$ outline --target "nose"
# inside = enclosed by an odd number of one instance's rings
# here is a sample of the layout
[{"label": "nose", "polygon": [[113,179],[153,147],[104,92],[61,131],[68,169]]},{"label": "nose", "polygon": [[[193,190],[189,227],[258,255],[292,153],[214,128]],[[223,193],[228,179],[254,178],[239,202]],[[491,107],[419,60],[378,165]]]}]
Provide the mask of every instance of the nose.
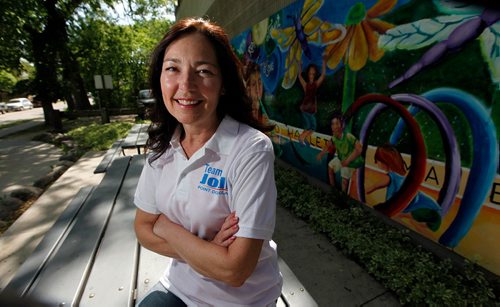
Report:
[{"label": "nose", "polygon": [[196,88],[196,82],[195,73],[190,70],[185,70],[180,73],[179,78],[179,87],[183,90],[190,90]]}]

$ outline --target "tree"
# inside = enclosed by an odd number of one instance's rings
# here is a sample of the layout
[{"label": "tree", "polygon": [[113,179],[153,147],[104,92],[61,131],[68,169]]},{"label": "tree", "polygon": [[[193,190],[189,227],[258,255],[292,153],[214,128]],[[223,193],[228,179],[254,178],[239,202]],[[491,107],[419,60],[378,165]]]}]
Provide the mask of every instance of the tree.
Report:
[{"label": "tree", "polygon": [[164,20],[151,20],[139,21],[132,25],[120,25],[109,23],[104,20],[91,19],[86,21],[72,39],[71,48],[81,64],[83,77],[87,82],[87,88],[93,88],[93,74],[108,74],[113,76],[114,84],[114,89],[111,94],[108,107],[126,106],[131,107],[135,106],[135,97],[140,89],[147,88],[147,74],[149,55],[156,44],[171,24]]},{"label": "tree", "polygon": [[[19,64],[19,58],[23,57],[34,63],[36,70],[36,76],[33,85],[33,90],[42,104],[44,111],[46,123],[52,123],[52,103],[59,98],[65,98],[68,103],[69,109],[81,109],[90,107],[86,93],[85,83],[80,72],[80,62],[70,48],[70,32],[74,36],[78,36],[79,30],[82,26],[81,21],[86,20],[79,17],[87,14],[99,18],[105,15],[103,7],[112,7],[114,0],[108,0],[0,0],[0,20],[1,24],[10,26],[0,28],[0,46],[2,50],[0,57],[0,68],[7,68],[16,69]],[[165,3],[160,0],[123,0],[129,9],[128,14],[136,16],[135,12],[147,11],[156,12],[159,7],[165,7]],[[141,20],[140,16],[133,20]]]},{"label": "tree", "polygon": [[11,93],[17,81],[17,78],[11,73],[5,70],[0,70],[0,99],[2,100],[6,99],[4,97],[4,93]]}]

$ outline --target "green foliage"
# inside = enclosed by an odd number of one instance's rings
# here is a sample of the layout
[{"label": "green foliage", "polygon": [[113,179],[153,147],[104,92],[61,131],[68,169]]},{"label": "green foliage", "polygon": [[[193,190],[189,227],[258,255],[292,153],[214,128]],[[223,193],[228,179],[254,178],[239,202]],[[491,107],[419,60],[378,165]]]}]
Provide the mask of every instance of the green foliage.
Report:
[{"label": "green foliage", "polygon": [[154,47],[169,27],[170,23],[164,20],[152,20],[140,22],[133,25],[119,25],[100,20],[88,19],[74,35],[71,44],[72,48],[78,57],[83,77],[86,83],[86,88],[93,89],[94,85],[93,76],[97,74],[107,74],[112,75],[114,88],[108,96],[103,92],[100,96],[108,107],[135,107],[135,97],[140,89],[148,88],[147,81],[147,75],[149,55]]},{"label": "green foliage", "polygon": [[367,211],[357,202],[346,195],[335,191],[326,192],[309,184],[297,171],[282,167],[275,166],[278,201],[280,205],[291,210],[294,214],[308,222],[314,229],[327,235],[333,243],[347,255],[357,261],[373,276],[397,295],[403,304],[422,306],[448,306],[452,305],[463,306],[498,306],[492,288],[480,270],[473,264],[467,263],[463,272],[459,272],[452,264],[450,260],[439,259],[430,252],[412,242],[408,235],[409,230],[400,230],[388,225]]},{"label": "green foliage", "polygon": [[83,126],[72,130],[67,133],[68,136],[76,141],[80,149],[87,150],[105,150],[110,148],[115,140],[125,137],[132,126],[132,123],[126,122],[114,122],[102,125],[96,123],[87,126]]},{"label": "green foliage", "polygon": [[[135,96],[138,90],[146,87],[146,73],[149,54],[152,47],[167,30],[166,13],[174,10],[173,1],[155,0],[131,0],[119,1],[130,21],[135,23],[128,25],[119,24],[119,20],[111,16],[118,1],[112,0],[59,0],[49,1],[27,0],[20,1],[2,0],[0,7],[0,24],[9,26],[0,27],[0,69],[27,71],[20,62],[22,58],[37,65],[35,82],[29,82],[30,88],[23,84],[14,90],[24,91],[29,90],[31,94],[38,94],[40,100],[49,101],[70,96],[71,92],[74,97],[94,89],[93,76],[97,74],[112,75],[114,88],[112,92],[101,93],[109,107],[128,107],[135,106]],[[84,88],[81,87],[80,76],[84,79]]]},{"label": "green foliage", "polygon": [[0,70],[0,92],[4,92],[11,93],[17,81],[17,79],[14,75],[9,72],[5,70]]}]

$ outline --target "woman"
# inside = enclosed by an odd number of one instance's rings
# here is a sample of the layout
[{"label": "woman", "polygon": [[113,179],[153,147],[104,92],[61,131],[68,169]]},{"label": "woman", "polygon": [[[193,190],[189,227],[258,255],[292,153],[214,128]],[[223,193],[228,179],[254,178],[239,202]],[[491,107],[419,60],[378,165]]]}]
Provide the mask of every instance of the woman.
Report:
[{"label": "woman", "polygon": [[317,123],[315,115],[317,111],[317,91],[325,79],[326,63],[326,59],[323,57],[321,74],[318,78],[318,67],[314,64],[310,64],[306,69],[307,82],[302,76],[302,63],[299,64],[299,69],[298,78],[304,92],[304,97],[301,103],[300,108],[304,123],[304,130],[299,136],[299,141],[301,144],[308,143],[306,139],[313,134],[317,127]]},{"label": "woman", "polygon": [[271,239],[274,230],[276,193],[273,168],[274,162],[272,143],[261,131],[269,131],[272,127],[265,126],[252,116],[251,102],[247,96],[240,72],[240,64],[232,50],[226,35],[221,28],[202,19],[184,19],[172,26],[153,52],[150,70],[150,83],[157,102],[147,145],[152,152],[140,178],[134,200],[137,207],[135,228],[138,239],[142,246],[163,255],[173,257],[172,266],[138,306],[197,306],[201,305],[224,306],[272,306],[281,293],[282,280],[277,263],[276,245]]}]

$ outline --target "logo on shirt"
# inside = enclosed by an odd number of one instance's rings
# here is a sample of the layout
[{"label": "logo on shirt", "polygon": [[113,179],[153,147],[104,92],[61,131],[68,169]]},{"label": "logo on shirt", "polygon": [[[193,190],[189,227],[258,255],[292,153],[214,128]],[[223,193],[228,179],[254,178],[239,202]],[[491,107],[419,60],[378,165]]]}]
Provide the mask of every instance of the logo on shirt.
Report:
[{"label": "logo on shirt", "polygon": [[227,195],[228,191],[226,177],[223,177],[223,170],[213,167],[212,168],[209,164],[205,164],[204,172],[198,186],[198,189],[205,192],[216,195]]}]

